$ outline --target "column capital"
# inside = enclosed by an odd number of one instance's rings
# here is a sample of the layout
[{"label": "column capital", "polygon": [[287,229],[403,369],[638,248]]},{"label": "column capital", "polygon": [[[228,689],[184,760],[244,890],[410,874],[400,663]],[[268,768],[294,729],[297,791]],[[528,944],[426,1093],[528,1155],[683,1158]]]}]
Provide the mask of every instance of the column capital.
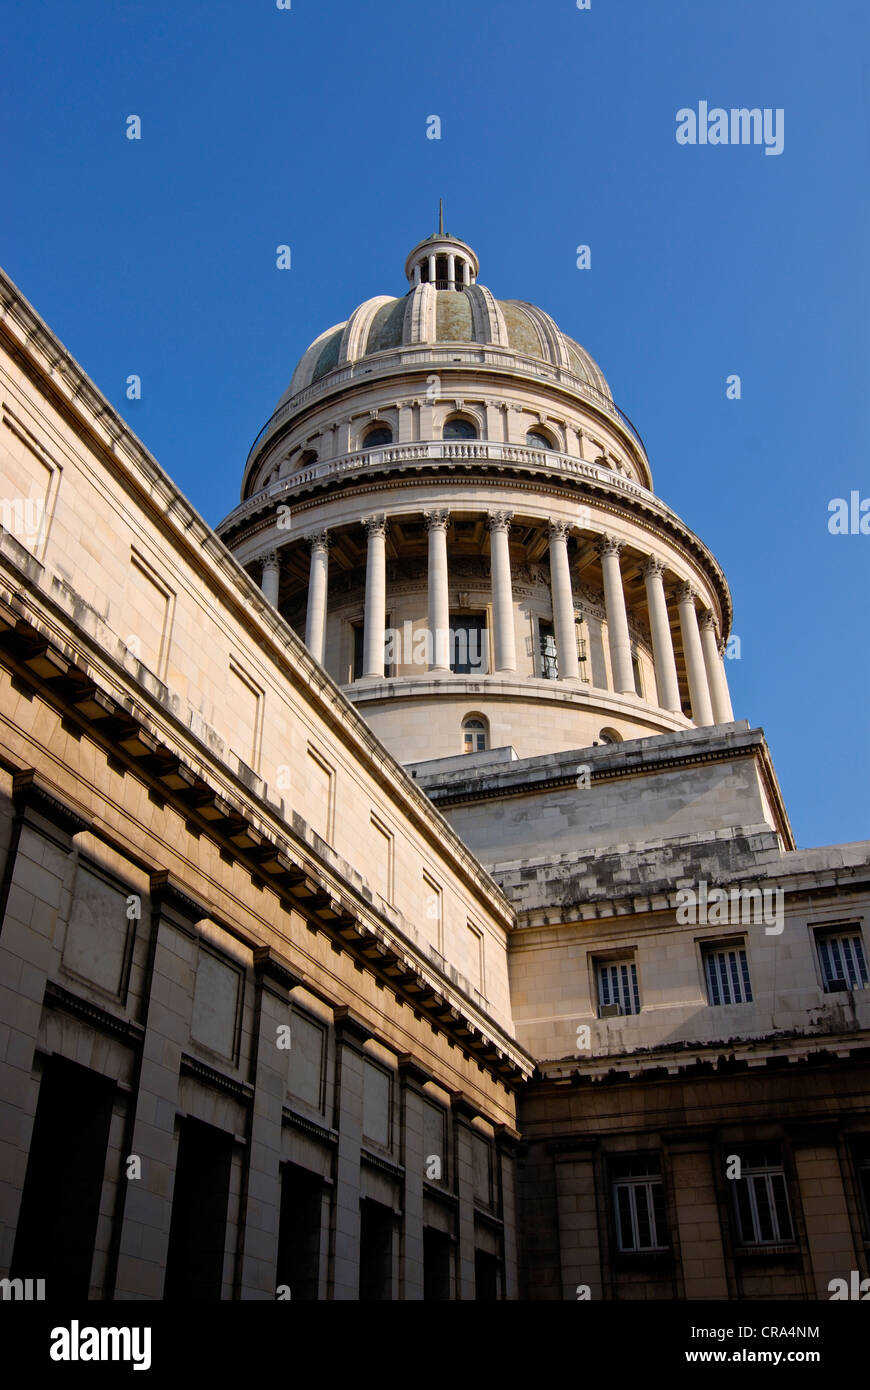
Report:
[{"label": "column capital", "polygon": [[596,544],[596,550],[599,556],[612,555],[618,556],[623,547],[624,543],[614,536],[609,534],[605,534],[600,537]]},{"label": "column capital", "polygon": [[449,508],[427,511],[423,513],[427,531],[440,530],[446,530],[449,520]]},{"label": "column capital", "polygon": [[498,511],[488,513],[486,520],[487,529],[491,532],[502,532],[507,533],[510,529],[510,525],[513,515],[513,511]]},{"label": "column capital", "polygon": [[319,549],[328,549],[331,544],[329,533],[327,529],[313,531],[305,534],[304,539],[310,546],[312,550]]},{"label": "column capital", "polygon": [[548,526],[548,535],[550,540],[567,540],[570,534],[573,524],[567,521],[550,519],[547,524]]},{"label": "column capital", "polygon": [[263,570],[277,570],[280,565],[280,558],[278,550],[274,549],[262,554],[259,558]]},{"label": "column capital", "polygon": [[690,602],[694,604],[694,600],[698,597],[698,591],[690,581],[683,581],[678,586],[675,593],[677,603]]},{"label": "column capital", "polygon": [[712,629],[718,641],[719,635],[718,624],[715,616],[711,609],[703,609],[699,616],[699,621],[701,629]]},{"label": "column capital", "polygon": [[369,538],[380,536],[385,538],[388,528],[388,522],[385,514],[376,514],[362,519],[362,523],[366,528]]},{"label": "column capital", "polygon": [[650,556],[642,563],[641,570],[644,577],[651,576],[663,577],[666,567],[663,561],[654,556]]}]

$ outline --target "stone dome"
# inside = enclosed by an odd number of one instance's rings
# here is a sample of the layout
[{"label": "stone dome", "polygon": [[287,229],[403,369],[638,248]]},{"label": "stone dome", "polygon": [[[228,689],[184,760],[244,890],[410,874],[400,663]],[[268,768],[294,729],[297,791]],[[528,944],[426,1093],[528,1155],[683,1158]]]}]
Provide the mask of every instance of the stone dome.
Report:
[{"label": "stone dome", "polygon": [[478,257],[467,243],[441,232],[427,238],[410,251],[404,268],[411,287],[403,297],[375,296],[361,303],[346,321],[332,326],[311,343],[299,362],[278,406],[335,370],[404,347],[459,345],[500,347],[520,357],[538,361],[572,374],[612,402],[612,395],[600,367],[584,348],[561,331],[553,319],[543,309],[521,300],[497,300],[490,290],[477,282]]}]

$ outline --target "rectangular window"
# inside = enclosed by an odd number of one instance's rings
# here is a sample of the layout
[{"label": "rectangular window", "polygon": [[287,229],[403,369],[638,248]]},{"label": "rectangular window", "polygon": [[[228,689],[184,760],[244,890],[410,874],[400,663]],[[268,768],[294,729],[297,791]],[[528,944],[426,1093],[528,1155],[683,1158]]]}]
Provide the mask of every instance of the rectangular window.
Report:
[{"label": "rectangular window", "polygon": [[618,1246],[622,1252],[668,1249],[667,1227],[665,1215],[664,1189],[658,1160],[654,1157],[640,1156],[617,1161],[612,1168],[614,1214]]},{"label": "rectangular window", "polygon": [[373,886],[388,903],[392,902],[393,890],[394,841],[392,833],[375,814],[371,813],[370,818],[372,849],[371,872]]},{"label": "rectangular window", "polygon": [[363,1199],[360,1204],[359,1301],[392,1301],[392,1262],[393,1214],[390,1209],[371,1199]]},{"label": "rectangular window", "polygon": [[868,969],[861,934],[857,926],[850,926],[837,932],[817,932],[816,939],[823,979],[826,991],[831,992],[868,988]]},{"label": "rectangular window", "polygon": [[319,1297],[320,1252],[324,1185],[321,1177],[291,1163],[284,1163],[281,1172],[281,1195],[276,1284],[289,1286],[291,1300],[316,1301]]},{"label": "rectangular window", "polygon": [[439,886],[424,873],[423,878],[426,920],[426,933],[430,942],[439,952],[443,954],[443,917],[442,892]]},{"label": "rectangular window", "polygon": [[870,1141],[865,1141],[856,1146],[853,1153],[862,1206],[865,1237],[870,1233]]},{"label": "rectangular window", "polygon": [[84,1302],[90,1295],[91,1269],[94,1257],[115,1090],[114,1081],[58,1056],[47,1059],[42,1075],[12,1260],[11,1277],[45,1278],[48,1296]]},{"label": "rectangular window", "polygon": [[232,1135],[192,1118],[181,1120],[178,1145],[164,1290],[164,1301],[218,1301],[222,1296],[233,1141]]},{"label": "rectangular window", "polygon": [[741,1164],[741,1178],[733,1180],[734,1198],[739,1239],[745,1245],[760,1245],[790,1242],[793,1236],[785,1175],[780,1151],[775,1146],[761,1149],[747,1150],[740,1154]]},{"label": "rectangular window", "polygon": [[488,660],[486,618],[484,614],[452,615],[449,620],[450,630],[450,668],[453,673],[464,674],[486,674],[488,669]]},{"label": "rectangular window", "polygon": [[745,947],[737,944],[718,947],[707,947],[703,952],[707,987],[708,1004],[713,1005],[753,1002]]},{"label": "rectangular window", "polygon": [[545,621],[539,621],[540,661],[540,678],[556,680],[558,676],[558,668],[556,644],[553,624]]},{"label": "rectangular window", "polygon": [[598,962],[599,1017],[640,1013],[640,1008],[636,964],[632,958]]},{"label": "rectangular window", "polygon": [[365,1139],[383,1148],[389,1148],[391,1141],[391,1078],[387,1073],[368,1061],[363,1062],[363,1135]]},{"label": "rectangular window", "polygon": [[[360,680],[364,673],[364,621],[352,623],[353,640],[352,681]],[[392,656],[391,644],[389,636],[390,620],[389,614],[385,621],[385,677],[390,677],[394,675],[394,667],[388,657]]]}]

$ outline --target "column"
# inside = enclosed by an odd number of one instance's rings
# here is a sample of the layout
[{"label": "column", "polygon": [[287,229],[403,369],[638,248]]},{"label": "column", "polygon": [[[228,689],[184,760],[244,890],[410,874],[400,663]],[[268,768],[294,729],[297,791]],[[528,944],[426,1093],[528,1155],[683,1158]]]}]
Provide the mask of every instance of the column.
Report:
[{"label": "column", "polygon": [[421,283],[421,275],[420,264],[416,263],[413,269],[413,284],[415,287]]},{"label": "column", "polygon": [[239,1280],[242,1299],[275,1300],[281,1199],[282,1110],[293,1052],[276,1046],[279,1028],[290,1024],[290,988],[301,982],[275,957],[268,946],[254,950],[255,1001],[252,1034],[256,1041],[252,1050],[255,1063],[254,1092],[248,1114],[247,1144],[243,1156],[242,1209],[244,1220],[240,1222]]},{"label": "column", "polygon": [[696,590],[686,581],[677,592],[677,598],[684,653],[689,686],[693,721],[698,726],[710,726],[714,722],[695,604]]},{"label": "column", "polygon": [[715,617],[709,609],[701,614],[700,627],[701,641],[712,705],[714,719],[717,724],[733,722],[733,714],[723,662],[720,652],[719,637]]},{"label": "column", "polygon": [[328,532],[324,530],[308,534],[306,538],[311,548],[305,643],[314,659],[322,665],[324,659],[327,601],[328,559]]},{"label": "column", "polygon": [[474,1213],[474,1175],[471,1122],[477,1112],[462,1093],[454,1091],[450,1100],[453,1120],[454,1164],[454,1189],[457,1197],[456,1214],[456,1230],[458,1250],[456,1301],[473,1301],[475,1297],[475,1236]]},{"label": "column", "polygon": [[659,706],[663,709],[679,713],[682,709],[668,612],[663,580],[664,564],[654,557],[650,557],[643,566],[651,631]]},{"label": "column", "polygon": [[[714,1136],[708,1131],[691,1130],[685,1133],[669,1132],[665,1139],[675,1204],[683,1286],[680,1297],[691,1300],[728,1299],[730,1294],[722,1232],[722,1217],[716,1189]],[[728,1188],[732,1185],[725,1180],[723,1187]],[[724,1195],[730,1200],[730,1192]]]},{"label": "column", "polygon": [[428,532],[428,611],[430,671],[450,671],[450,659],[449,599],[446,536],[449,514],[447,508],[423,513]]},{"label": "column", "polygon": [[835,1278],[844,1279],[851,1290],[852,1282],[851,1271],[859,1271],[859,1279],[864,1277],[866,1266],[866,1251],[857,1249],[849,1216],[849,1203],[845,1191],[835,1126],[811,1122],[792,1130],[792,1152],[800,1192],[813,1287],[807,1290],[807,1298],[830,1300],[829,1284]]},{"label": "column", "polygon": [[386,578],[385,543],[387,524],[385,516],[381,513],[364,520],[368,536],[365,600],[363,676],[384,679],[386,604]]},{"label": "column", "polygon": [[425,1170],[424,1137],[424,1097],[420,1088],[431,1079],[416,1063],[410,1053],[399,1056],[398,1069],[401,1082],[404,1168],[403,1218],[399,1296],[402,1301],[421,1301],[424,1295],[424,1174]]},{"label": "column", "polygon": [[558,675],[561,680],[579,679],[575,617],[567,548],[567,542],[570,524],[564,521],[550,521],[548,526],[552,605],[557,651]]},{"label": "column", "polygon": [[455,263],[455,253],[450,252],[447,257],[448,263],[448,284],[450,289],[454,290],[456,286]]},{"label": "column", "polygon": [[436,276],[436,258],[435,254],[430,254],[428,257],[429,282],[434,289]]},{"label": "column", "polygon": [[490,534],[492,588],[495,647],[495,672],[515,672],[517,668],[511,573],[508,537],[512,512],[496,512],[488,515],[487,524]]},{"label": "column", "polygon": [[621,543],[611,536],[604,536],[598,544],[598,553],[601,559],[610,655],[614,691],[635,694],[635,689],[630,640],[619,557]]},{"label": "column", "polygon": [[265,599],[277,609],[278,604],[280,571],[279,555],[275,549],[264,554],[261,558],[261,588]]},{"label": "column", "polygon": [[[190,1034],[196,978],[198,921],[209,913],[188,897],[165,870],[151,875],[151,906],[150,987],[143,997],[147,1000],[144,1037],[131,1095],[131,1138],[128,1152],[144,1156],[141,1179],[127,1185],[114,1297],[118,1299],[160,1299],[163,1295],[172,1211],[170,1178],[177,1164],[178,1138],[174,1123],[181,1099],[181,1056]],[[227,1238],[232,1232],[231,1222],[227,1223]]]},{"label": "column", "polygon": [[332,1296],[335,1301],[353,1301],[359,1298],[360,1222],[360,1196],[361,1192],[360,1153],[362,1145],[363,1097],[363,1058],[361,1047],[372,1035],[359,1020],[352,1016],[345,1005],[335,1009],[335,1037],[337,1057],[336,1094],[338,1140],[335,1158],[334,1221],[334,1239],[332,1271]]},{"label": "column", "polygon": [[596,1198],[595,1157],[598,1141],[579,1137],[574,1141],[564,1141],[564,1150],[560,1145],[553,1158],[558,1229],[557,1257],[560,1263],[561,1296],[565,1301],[576,1302],[581,1297],[577,1289],[588,1289],[588,1301],[600,1301],[604,1290]]}]

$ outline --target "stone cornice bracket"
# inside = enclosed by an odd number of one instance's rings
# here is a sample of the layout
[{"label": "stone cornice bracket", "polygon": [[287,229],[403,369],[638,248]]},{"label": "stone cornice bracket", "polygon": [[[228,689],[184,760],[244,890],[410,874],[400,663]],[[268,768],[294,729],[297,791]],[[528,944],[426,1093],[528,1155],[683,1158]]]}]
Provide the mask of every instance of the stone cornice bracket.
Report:
[{"label": "stone cornice bracket", "polygon": [[449,509],[436,509],[438,510],[427,511],[423,513],[427,531],[440,530],[446,530],[450,517]]},{"label": "stone cornice bracket", "polygon": [[509,532],[513,515],[513,511],[497,511],[488,513],[486,521],[487,529],[491,532]]},{"label": "stone cornice bracket", "polygon": [[641,564],[641,572],[644,577],[648,575],[655,576],[663,576],[666,568],[665,563],[656,557],[652,556]]},{"label": "stone cornice bracket", "polygon": [[363,518],[362,523],[366,528],[369,538],[379,536],[386,537],[388,529],[388,522],[384,513]]},{"label": "stone cornice bracket", "polygon": [[562,520],[548,520],[548,535],[550,539],[564,539],[567,541],[572,529],[572,523]]},{"label": "stone cornice bracket", "polygon": [[601,537],[596,543],[596,552],[601,558],[605,555],[614,555],[618,556],[623,547],[623,542],[611,535],[607,534]]},{"label": "stone cornice bracket", "polygon": [[46,786],[42,782],[35,769],[27,768],[13,774],[13,801],[19,816],[23,817],[28,810],[34,811],[71,836],[92,829],[91,821],[76,811]]},{"label": "stone cornice bracket", "polygon": [[324,550],[328,550],[331,544],[328,529],[322,529],[305,534],[304,539],[313,550],[319,549]]},{"label": "stone cornice bracket", "polygon": [[675,598],[678,603],[689,601],[693,602],[698,597],[698,593],[694,586],[688,580],[680,583],[675,592]]}]

